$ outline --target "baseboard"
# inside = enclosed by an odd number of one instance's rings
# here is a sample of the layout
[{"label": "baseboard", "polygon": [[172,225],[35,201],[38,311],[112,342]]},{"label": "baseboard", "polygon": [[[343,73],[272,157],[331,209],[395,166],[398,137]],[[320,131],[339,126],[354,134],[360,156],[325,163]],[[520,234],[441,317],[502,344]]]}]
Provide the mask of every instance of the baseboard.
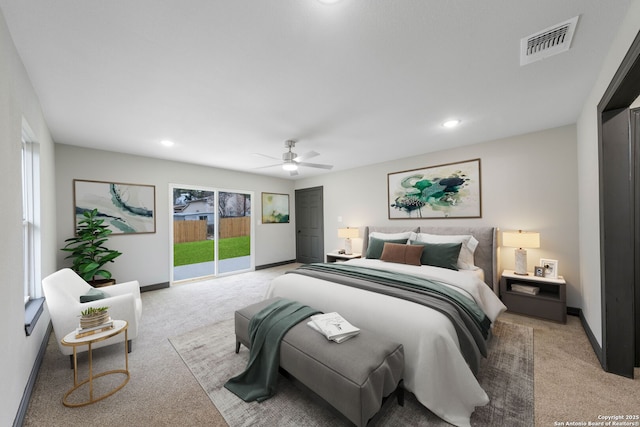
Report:
[{"label": "baseboard", "polygon": [[140,287],[140,292],[144,292],[156,290],[160,289],[169,288],[171,283],[167,282],[162,282],[160,283],[143,286]]},{"label": "baseboard", "polygon": [[294,260],[289,260],[275,263],[267,264],[255,267],[255,270],[260,270],[275,267],[284,265],[294,263],[296,262],[295,258]]},{"label": "baseboard", "polygon": [[[171,283],[167,282],[162,282],[156,284],[141,286],[139,291],[144,292],[151,291],[160,289],[169,288]],[[290,264],[296,262],[295,258],[294,260],[290,260],[258,266],[255,267],[255,270],[260,270],[280,266]]]},{"label": "baseboard", "polygon": [[583,314],[582,309],[574,307],[567,307],[567,314],[570,315],[579,317],[582,327],[586,334],[590,344],[599,361],[600,365],[604,370],[604,366],[602,354],[602,349],[600,345],[597,341],[592,331]]},{"label": "baseboard", "polygon": [[567,307],[567,315],[570,315],[580,317],[581,311],[581,309],[580,308],[572,307]]},{"label": "baseboard", "polygon": [[578,313],[582,326],[593,349],[595,354],[599,361],[602,368],[606,370],[603,361],[602,347],[600,345],[597,341],[590,327],[585,318],[581,309],[576,309],[580,313]]},{"label": "baseboard", "polygon": [[39,351],[33,366],[26,386],[15,418],[13,423],[13,427],[19,427],[23,425],[26,416],[26,412],[31,398],[39,370],[43,361],[48,342],[53,329],[52,323],[50,322],[44,335],[43,341],[41,343]]}]

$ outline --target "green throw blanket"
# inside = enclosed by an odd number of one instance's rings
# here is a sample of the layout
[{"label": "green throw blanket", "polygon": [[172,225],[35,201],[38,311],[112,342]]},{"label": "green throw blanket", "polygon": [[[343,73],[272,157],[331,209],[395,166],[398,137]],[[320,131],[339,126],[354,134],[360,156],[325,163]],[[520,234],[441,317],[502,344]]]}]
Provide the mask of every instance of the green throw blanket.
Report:
[{"label": "green throw blanket", "polygon": [[245,401],[263,401],[274,395],[277,381],[279,364],[280,344],[282,339],[289,329],[310,316],[321,312],[308,306],[289,300],[281,299],[264,308],[251,318],[249,325],[249,333],[251,346],[249,360],[245,371],[237,376],[230,379],[224,386]]}]

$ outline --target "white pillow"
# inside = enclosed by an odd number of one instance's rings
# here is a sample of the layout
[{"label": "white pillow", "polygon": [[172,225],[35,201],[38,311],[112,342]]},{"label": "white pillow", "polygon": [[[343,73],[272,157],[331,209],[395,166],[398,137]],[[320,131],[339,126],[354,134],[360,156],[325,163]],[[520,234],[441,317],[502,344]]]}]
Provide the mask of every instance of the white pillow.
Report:
[{"label": "white pillow", "polygon": [[421,242],[432,243],[436,244],[441,243],[462,243],[457,265],[460,270],[474,270],[477,268],[474,263],[474,253],[479,243],[472,235],[437,235],[425,233],[412,233],[409,239]]}]

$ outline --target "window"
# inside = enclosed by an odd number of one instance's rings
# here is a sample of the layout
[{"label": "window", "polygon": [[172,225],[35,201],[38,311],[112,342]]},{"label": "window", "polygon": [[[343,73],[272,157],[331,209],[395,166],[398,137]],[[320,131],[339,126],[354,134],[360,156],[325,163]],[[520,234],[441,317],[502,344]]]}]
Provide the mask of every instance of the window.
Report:
[{"label": "window", "polygon": [[22,143],[22,215],[23,237],[23,280],[25,311],[25,329],[28,336],[31,332],[40,313],[43,300],[40,284],[40,239],[39,224],[40,220],[39,185],[39,148],[27,123],[23,121]]}]

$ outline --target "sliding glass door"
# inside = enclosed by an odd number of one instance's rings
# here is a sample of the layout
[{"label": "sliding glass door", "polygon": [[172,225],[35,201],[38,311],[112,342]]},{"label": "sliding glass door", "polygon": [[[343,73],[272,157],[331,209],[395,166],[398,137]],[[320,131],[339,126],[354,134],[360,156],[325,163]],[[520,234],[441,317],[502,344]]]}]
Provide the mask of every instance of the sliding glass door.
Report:
[{"label": "sliding glass door", "polygon": [[251,195],[247,193],[225,192],[220,191],[218,195],[218,231],[217,235],[218,247],[218,270],[220,274],[228,273],[250,269],[252,265],[251,248]]},{"label": "sliding glass door", "polygon": [[173,257],[172,281],[177,282],[200,279],[219,275],[251,270],[254,266],[252,247],[251,205],[252,193],[239,191],[225,191],[217,189],[178,185],[172,185],[170,190],[172,203],[172,239]]}]

